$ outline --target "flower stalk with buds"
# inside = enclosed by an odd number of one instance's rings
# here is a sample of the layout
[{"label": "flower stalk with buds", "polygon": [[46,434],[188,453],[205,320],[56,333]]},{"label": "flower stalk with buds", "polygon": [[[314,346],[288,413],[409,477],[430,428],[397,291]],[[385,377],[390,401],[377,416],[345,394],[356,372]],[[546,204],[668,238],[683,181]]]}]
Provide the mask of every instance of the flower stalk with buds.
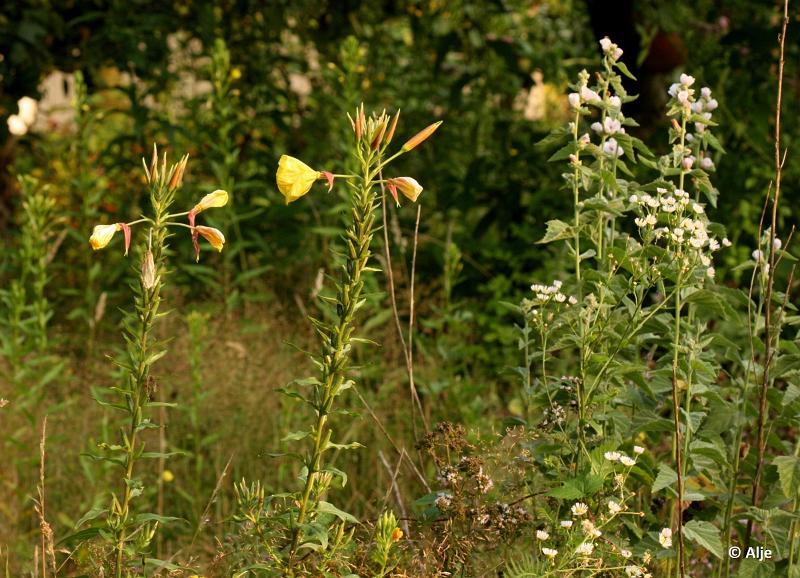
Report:
[{"label": "flower stalk with buds", "polygon": [[[151,335],[160,310],[162,289],[166,272],[166,244],[171,226],[189,228],[194,238],[199,235],[209,240],[214,248],[221,250],[224,240],[222,233],[210,227],[194,225],[196,214],[209,208],[225,206],[229,197],[225,191],[215,191],[205,197],[188,213],[173,214],[169,212],[182,181],[188,159],[186,155],[178,162],[168,167],[166,153],[160,160],[155,146],[150,167],[144,164],[152,214],[131,222],[96,226],[89,241],[94,250],[105,248],[118,230],[124,232],[126,256],[130,245],[132,226],[147,225],[147,234],[140,244],[141,265],[138,283],[131,285],[134,292],[134,310],[126,313],[124,327],[127,349],[117,363],[124,371],[123,382],[113,389],[117,400],[97,399],[101,405],[121,411],[125,417],[119,440],[113,444],[101,443],[99,458],[122,468],[121,489],[112,494],[110,507],[104,511],[106,517],[105,528],[100,535],[107,536],[114,550],[112,571],[117,578],[128,575],[126,568],[129,561],[140,558],[147,550],[159,524],[168,520],[153,513],[135,512],[133,501],[144,491],[144,483],[137,473],[136,464],[143,458],[165,458],[169,456],[160,452],[145,452],[141,435],[144,430],[160,427],[149,417],[149,410],[157,404],[152,400],[158,384],[151,374],[151,366],[167,352]],[[188,215],[189,225],[176,221]]]},{"label": "flower stalk with buds", "polygon": [[[345,481],[342,472],[325,466],[324,457],[329,450],[356,448],[361,444],[336,444],[331,439],[333,433],[329,423],[336,397],[354,384],[347,376],[352,348],[360,339],[354,336],[357,314],[363,303],[364,275],[370,271],[371,245],[376,226],[375,215],[378,204],[377,184],[385,182],[415,202],[423,188],[411,177],[399,177],[382,182],[381,172],[393,159],[418,146],[434,132],[440,123],[435,123],[413,137],[393,156],[386,157],[386,152],[396,129],[399,113],[392,118],[384,112],[367,118],[362,104],[351,121],[355,138],[353,154],[360,169],[356,175],[334,175],[313,169],[293,157],[282,156],[277,173],[277,185],[289,203],[308,193],[315,181],[325,177],[331,187],[334,177],[343,177],[350,189],[350,222],[344,234],[346,261],[343,265],[335,299],[331,299],[335,307],[328,321],[311,319],[322,343],[321,354],[314,359],[320,370],[320,377],[305,381],[311,384],[314,392],[303,400],[314,410],[315,418],[312,429],[289,437],[296,439],[310,438],[312,442],[304,459],[303,487],[298,496],[289,552],[289,568],[296,562],[299,548],[310,547],[318,532],[314,524],[318,524],[317,510],[321,508],[321,498],[335,478]],[[341,513],[341,521],[353,521],[351,516]]]}]

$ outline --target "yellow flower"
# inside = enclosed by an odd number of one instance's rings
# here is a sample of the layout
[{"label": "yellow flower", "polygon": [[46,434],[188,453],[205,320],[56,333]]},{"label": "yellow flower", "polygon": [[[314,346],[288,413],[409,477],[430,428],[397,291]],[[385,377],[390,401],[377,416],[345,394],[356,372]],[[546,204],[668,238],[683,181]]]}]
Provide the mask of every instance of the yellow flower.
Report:
[{"label": "yellow flower", "polygon": [[98,225],[94,227],[90,240],[93,250],[98,250],[106,247],[110,242],[117,231],[123,231],[125,238],[125,255],[127,255],[130,244],[131,230],[129,225],[125,223],[116,223],[109,225]]},{"label": "yellow flower", "polygon": [[163,482],[168,483],[174,481],[175,477],[173,473],[169,469],[165,469],[162,473],[161,478]]},{"label": "yellow flower", "polygon": [[387,180],[387,185],[395,200],[397,203],[397,192],[398,190],[405,196],[413,202],[415,202],[423,190],[423,188],[414,178],[408,177],[398,177]]},{"label": "yellow flower", "polygon": [[218,189],[206,195],[195,205],[191,211],[192,213],[197,214],[209,208],[217,208],[225,206],[228,203],[229,197],[228,193],[224,190]]},{"label": "yellow flower", "polygon": [[315,181],[322,177],[322,173],[313,169],[298,159],[287,155],[282,155],[280,159],[276,177],[277,184],[280,191],[286,199],[286,205],[300,198],[308,192]]},{"label": "yellow flower", "polygon": [[403,535],[403,531],[399,528],[395,528],[392,533],[391,538],[391,542],[397,542],[402,539]]},{"label": "yellow flower", "polygon": [[210,243],[212,247],[221,252],[225,242],[225,238],[222,232],[215,228],[204,226],[196,226],[194,229],[198,234],[202,236]]},{"label": "yellow flower", "polygon": [[110,242],[115,233],[120,229],[116,223],[111,225],[98,225],[94,227],[93,232],[90,238],[90,243],[93,249],[98,250],[106,247]]}]

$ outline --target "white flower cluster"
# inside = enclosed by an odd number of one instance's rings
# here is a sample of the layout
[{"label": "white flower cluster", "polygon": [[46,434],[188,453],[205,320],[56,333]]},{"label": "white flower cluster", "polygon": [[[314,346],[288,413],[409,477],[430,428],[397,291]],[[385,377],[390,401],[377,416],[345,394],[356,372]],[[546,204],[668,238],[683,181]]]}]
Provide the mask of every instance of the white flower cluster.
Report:
[{"label": "white flower cluster", "polygon": [[695,77],[685,74],[681,74],[678,83],[674,83],[668,88],[668,95],[675,99],[685,106],[691,107],[691,103],[690,99],[694,95],[694,91],[691,87],[695,82]]},{"label": "white flower cluster", "polygon": [[[544,305],[552,301],[559,303],[565,303],[568,305],[573,305],[577,304],[577,299],[573,296],[568,296],[561,291],[562,283],[560,280],[556,280],[550,285],[535,284],[531,285],[531,289],[535,294],[538,305]],[[536,314],[535,309],[533,314]]]},{"label": "white flower cluster", "polygon": [[618,45],[612,42],[608,37],[605,37],[599,41],[602,51],[603,49],[604,54],[608,55],[615,61],[619,60],[623,53],[622,49],[618,47]]},{"label": "white flower cluster", "polygon": [[[641,216],[635,218],[634,222],[643,232],[643,236],[647,237],[651,233],[656,240],[664,238],[670,243],[681,250],[691,248],[696,251],[698,260],[706,269],[706,275],[713,278],[715,273],[712,263],[711,255],[723,246],[729,247],[730,243],[726,237],[721,242],[709,235],[704,207],[699,203],[692,201],[688,193],[680,189],[669,190],[659,186],[655,197],[648,194],[629,196],[629,203],[639,205]],[[655,227],[659,222],[663,222],[665,226]]]},{"label": "white flower cluster", "polygon": [[[681,105],[686,113],[694,114],[694,127],[696,135],[688,132],[683,136],[687,143],[695,143],[697,136],[702,136],[712,118],[712,112],[718,108],[718,101],[712,97],[711,89],[707,87],[700,88],[700,99],[695,99],[695,90],[691,87],[695,81],[694,77],[681,73],[680,82],[672,84],[668,91],[669,95]],[[699,151],[699,167],[706,171],[714,171],[715,167],[712,157],[705,150]],[[682,159],[680,164],[685,171],[690,171],[697,160],[694,156],[688,155]],[[688,150],[677,152],[685,154],[689,152]]]},{"label": "white flower cluster", "polygon": [[618,462],[627,467],[632,467],[636,464],[636,460],[632,458],[621,452],[615,451],[609,451],[604,453],[604,458],[609,461],[614,462]]}]

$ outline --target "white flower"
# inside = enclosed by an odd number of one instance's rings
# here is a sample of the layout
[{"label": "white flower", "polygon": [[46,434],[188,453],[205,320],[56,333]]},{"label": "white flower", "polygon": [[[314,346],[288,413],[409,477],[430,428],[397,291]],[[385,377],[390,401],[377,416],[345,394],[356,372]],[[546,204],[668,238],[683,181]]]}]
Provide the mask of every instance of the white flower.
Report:
[{"label": "white flower", "polygon": [[543,530],[537,530],[536,533],[536,538],[541,541],[547,540],[550,536],[549,533]]},{"label": "white flower", "polygon": [[641,446],[635,445],[634,444],[633,451],[634,453],[638,455],[640,455],[644,453],[645,452],[645,448]]},{"label": "white flower", "polygon": [[619,503],[615,502],[613,500],[608,502],[608,508],[611,514],[616,514],[622,511],[622,508]]},{"label": "white flower", "polygon": [[607,36],[605,37],[599,41],[601,48],[602,49],[604,53],[608,53],[612,48],[614,45],[610,39]]},{"label": "white flower", "polygon": [[614,462],[615,461],[619,461],[621,454],[618,452],[614,451],[604,452],[604,457],[606,460]]},{"label": "white flower", "polygon": [[38,103],[35,99],[26,96],[19,99],[17,104],[19,110],[18,115],[29,128],[35,121],[38,109]]},{"label": "white flower", "polygon": [[671,548],[672,544],[672,532],[670,528],[664,528],[660,531],[658,539],[663,548],[667,549]]},{"label": "white flower", "polygon": [[713,238],[709,240],[709,248],[711,251],[715,251],[719,249],[720,248],[720,244],[717,240]]},{"label": "white flower", "polygon": [[602,532],[596,528],[594,523],[587,519],[582,521],[582,527],[586,535],[590,538],[597,538],[601,536]]},{"label": "white flower", "polygon": [[567,529],[571,528],[573,524],[573,520],[563,520],[561,521],[560,522],[560,526]]},{"label": "white flower", "polygon": [[625,567],[625,572],[628,577],[633,578],[641,578],[643,575],[642,571],[640,567],[635,565],[629,565]]},{"label": "white flower", "polygon": [[618,96],[614,95],[609,97],[608,101],[610,106],[616,108],[620,108],[622,103],[621,102],[621,98]]},{"label": "white flower", "polygon": [[701,96],[705,99],[710,99],[711,97],[711,89],[708,87],[702,87],[701,90]]},{"label": "white flower", "polygon": [[704,170],[710,170],[714,169],[714,165],[713,161],[711,157],[706,156],[700,159],[700,167]]},{"label": "white flower", "polygon": [[615,157],[613,156],[620,157],[624,154],[624,151],[614,138],[610,138],[603,144],[603,149],[604,153],[610,156]]},{"label": "white flower", "polygon": [[585,503],[581,502],[577,502],[571,507],[571,511],[574,516],[580,516],[585,515],[588,511],[588,507]]},{"label": "white flower", "polygon": [[593,131],[597,132],[598,134],[603,132],[603,125],[599,122],[595,121],[597,122],[592,123],[590,127]]},{"label": "white flower", "polygon": [[597,101],[601,100],[599,94],[586,86],[582,86],[580,90],[580,98],[584,101],[588,102],[593,101]]},{"label": "white flower", "polygon": [[594,544],[587,542],[582,543],[576,548],[575,553],[579,555],[584,555],[588,556],[592,554],[594,548]]},{"label": "white flower", "polygon": [[628,200],[629,200],[630,203],[637,203],[639,199],[637,195],[631,195]]},{"label": "white flower", "polygon": [[687,104],[689,99],[689,91],[684,89],[685,90],[680,90],[677,95],[677,100],[683,104]]},{"label": "white flower", "polygon": [[708,267],[706,271],[706,275],[710,278],[713,279],[715,276],[715,268],[713,267]]},{"label": "white flower", "polygon": [[707,111],[711,111],[715,110],[718,106],[718,103],[716,99],[709,99],[705,104],[705,108]]},{"label": "white flower", "polygon": [[568,301],[570,305],[574,305],[577,304],[578,301],[577,300],[574,296],[570,296],[568,300]]},{"label": "white flower", "polygon": [[782,245],[782,240],[776,237],[773,241],[773,246],[775,250],[777,250],[781,249]]},{"label": "white flower", "polygon": [[680,76],[680,84],[688,88],[689,87],[693,85],[695,81],[695,78],[689,75],[682,73]]},{"label": "white flower", "polygon": [[549,558],[553,558],[558,554],[558,550],[544,547],[546,548],[542,548],[542,552],[545,556]]},{"label": "white flower", "polygon": [[27,125],[24,121],[21,116],[15,114],[9,116],[7,120],[8,129],[9,133],[17,136],[21,136],[27,133],[28,129]]},{"label": "white flower", "polygon": [[621,127],[621,124],[619,120],[610,117],[606,117],[603,122],[603,128],[606,134],[614,134],[620,131]]},{"label": "white flower", "polygon": [[579,108],[581,103],[580,95],[577,93],[570,93],[568,96],[568,100],[571,107],[575,109]]},{"label": "white flower", "polygon": [[632,556],[632,552],[629,550],[625,549],[621,549],[620,551],[620,555],[625,558],[629,558]]},{"label": "white flower", "polygon": [[725,247],[730,247],[732,244],[730,240],[726,237],[722,239],[722,245]]},{"label": "white flower", "polygon": [[695,160],[694,156],[687,156],[689,157],[685,157],[682,161],[682,165],[683,169],[687,171],[691,170]]},{"label": "white flower", "polygon": [[669,96],[673,97],[673,98],[677,95],[678,91],[680,88],[680,84],[678,83],[674,83],[669,86],[668,92]]},{"label": "white flower", "polygon": [[763,253],[759,250],[754,250],[751,254],[752,258],[757,262],[760,262],[763,258]]},{"label": "white flower", "polygon": [[628,467],[632,467],[636,464],[636,460],[633,459],[627,456],[623,455],[624,456],[621,456],[619,461],[625,466]]}]

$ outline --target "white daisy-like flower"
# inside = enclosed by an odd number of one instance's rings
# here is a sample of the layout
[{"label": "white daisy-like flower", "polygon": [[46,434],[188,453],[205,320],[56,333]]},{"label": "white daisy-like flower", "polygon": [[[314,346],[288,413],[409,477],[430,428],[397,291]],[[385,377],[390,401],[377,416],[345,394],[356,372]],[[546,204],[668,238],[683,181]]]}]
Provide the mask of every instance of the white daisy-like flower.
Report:
[{"label": "white daisy-like flower", "polygon": [[588,507],[585,503],[581,502],[577,502],[571,507],[571,511],[574,516],[581,516],[585,515],[588,511]]},{"label": "white daisy-like flower", "polygon": [[643,575],[642,571],[640,567],[635,565],[629,565],[625,567],[625,571],[626,575],[630,578],[641,578]]},{"label": "white daisy-like flower", "polygon": [[604,453],[604,458],[609,461],[616,462],[614,461],[619,461],[621,455],[619,452],[613,451],[609,451]]},{"label": "white daisy-like flower", "polygon": [[613,500],[608,502],[608,508],[610,513],[612,514],[616,514],[622,511],[622,508],[620,504]]},{"label": "white daisy-like flower", "polygon": [[635,445],[634,444],[633,451],[634,453],[638,455],[640,455],[644,453],[645,452],[645,448],[641,446]]},{"label": "white daisy-like flower", "polygon": [[630,550],[626,549],[621,549],[620,551],[620,555],[624,558],[629,558],[632,556],[632,552]]},{"label": "white daisy-like flower", "polygon": [[579,555],[583,555],[587,556],[591,555],[594,549],[594,545],[589,542],[583,542],[576,548],[575,553]]},{"label": "white daisy-like flower", "polygon": [[572,527],[573,525],[573,521],[571,520],[563,520],[561,521],[560,522],[560,526],[563,528],[568,529]]},{"label": "white daisy-like flower", "polygon": [[636,460],[633,459],[627,456],[622,455],[619,460],[624,466],[628,467],[632,467],[636,464]]},{"label": "white daisy-like flower", "polygon": [[547,557],[552,559],[553,558],[558,554],[558,550],[556,549],[548,548],[544,547],[546,548],[542,548],[542,553]]},{"label": "white daisy-like flower", "polygon": [[536,538],[541,541],[545,541],[546,540],[550,537],[549,533],[543,530],[537,530],[536,533]]}]

